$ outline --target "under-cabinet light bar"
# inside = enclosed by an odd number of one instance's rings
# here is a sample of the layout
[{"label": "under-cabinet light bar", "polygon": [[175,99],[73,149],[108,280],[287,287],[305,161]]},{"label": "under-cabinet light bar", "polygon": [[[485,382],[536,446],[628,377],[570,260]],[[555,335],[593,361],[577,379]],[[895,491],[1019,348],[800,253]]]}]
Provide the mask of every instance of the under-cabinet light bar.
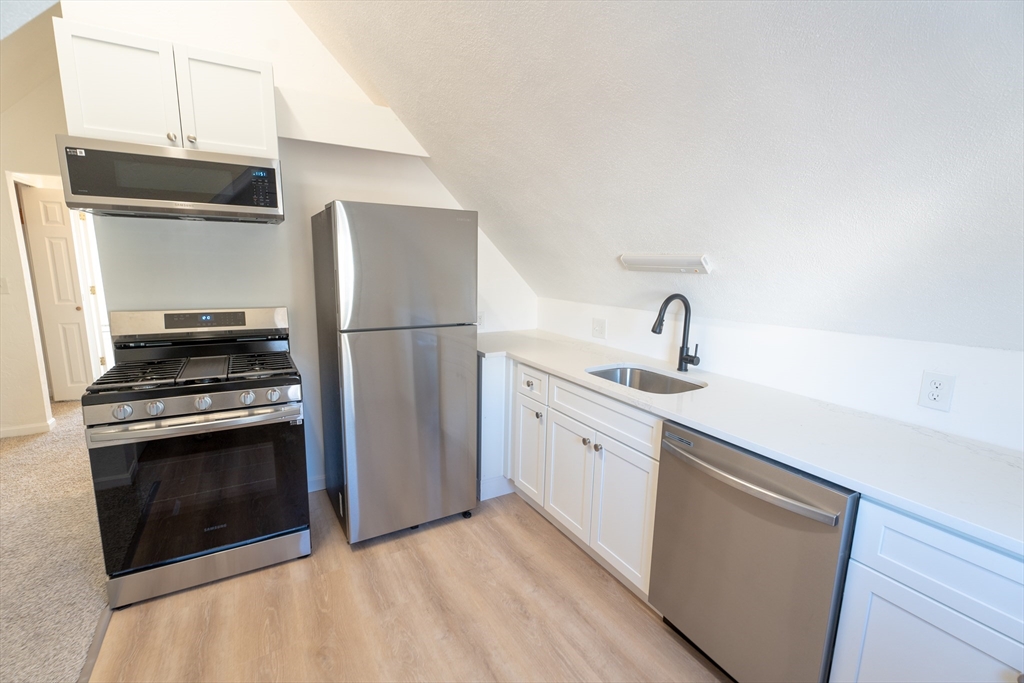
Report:
[{"label": "under-cabinet light bar", "polygon": [[712,267],[706,255],[695,256],[691,255],[663,254],[622,254],[619,259],[628,270],[636,270],[689,273],[694,274],[706,274],[710,272]]}]

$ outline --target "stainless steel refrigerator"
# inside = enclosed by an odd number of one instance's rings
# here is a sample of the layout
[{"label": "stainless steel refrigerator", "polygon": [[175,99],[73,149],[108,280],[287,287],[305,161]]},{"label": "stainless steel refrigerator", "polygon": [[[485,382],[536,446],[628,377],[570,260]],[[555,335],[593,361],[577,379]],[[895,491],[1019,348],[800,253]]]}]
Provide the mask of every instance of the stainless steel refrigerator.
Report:
[{"label": "stainless steel refrigerator", "polygon": [[334,201],[312,218],[312,228],[326,479],[327,490],[350,544],[475,508],[477,500],[477,354],[476,350],[477,212],[341,201]]}]

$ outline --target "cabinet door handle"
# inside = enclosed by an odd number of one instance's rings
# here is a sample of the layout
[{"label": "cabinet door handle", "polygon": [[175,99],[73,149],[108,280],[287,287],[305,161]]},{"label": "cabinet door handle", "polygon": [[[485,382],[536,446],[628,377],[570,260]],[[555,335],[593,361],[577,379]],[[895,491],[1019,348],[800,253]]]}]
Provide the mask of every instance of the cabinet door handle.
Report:
[{"label": "cabinet door handle", "polygon": [[167,135],[168,140],[172,141],[173,142],[177,140],[177,134],[173,132],[168,132]]},{"label": "cabinet door handle", "polygon": [[195,135],[187,135],[187,140],[191,143],[196,143],[197,139]]},{"label": "cabinet door handle", "polygon": [[535,414],[535,415],[537,419],[541,419],[543,415],[542,412],[538,411]]},{"label": "cabinet door handle", "polygon": [[603,449],[603,445],[597,442],[594,446],[594,450],[598,452],[602,451]]},{"label": "cabinet door handle", "polygon": [[527,388],[531,388],[534,386],[534,382],[531,380],[527,380],[526,383],[525,382]]},{"label": "cabinet door handle", "polygon": [[582,442],[584,446],[589,446],[592,440],[586,437],[582,437]]}]

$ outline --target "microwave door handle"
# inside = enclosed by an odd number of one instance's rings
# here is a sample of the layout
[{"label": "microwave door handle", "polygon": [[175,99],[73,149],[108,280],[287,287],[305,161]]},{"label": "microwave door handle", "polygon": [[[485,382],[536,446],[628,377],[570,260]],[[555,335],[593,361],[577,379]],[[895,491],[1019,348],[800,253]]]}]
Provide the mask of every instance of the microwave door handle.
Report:
[{"label": "microwave door handle", "polygon": [[761,500],[829,526],[837,526],[839,519],[839,515],[808,505],[741,479],[723,471],[696,457],[682,450],[667,440],[662,440],[662,447],[709,476],[725,484]]},{"label": "microwave door handle", "polygon": [[238,410],[231,413],[234,417],[197,421],[161,427],[158,421],[147,423],[86,430],[88,446],[109,446],[218,431],[247,426],[302,419],[302,405],[286,405],[268,409],[264,408],[256,409],[240,416]]}]

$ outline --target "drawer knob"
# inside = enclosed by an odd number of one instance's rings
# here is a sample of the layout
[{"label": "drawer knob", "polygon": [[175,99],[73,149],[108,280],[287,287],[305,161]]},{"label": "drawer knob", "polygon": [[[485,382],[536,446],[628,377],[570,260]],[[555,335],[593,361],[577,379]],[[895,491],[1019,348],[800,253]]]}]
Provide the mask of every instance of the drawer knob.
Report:
[{"label": "drawer knob", "polygon": [[603,449],[603,445],[598,443],[597,442],[594,446],[594,450],[598,452],[602,451]]},{"label": "drawer knob", "polygon": [[534,384],[535,383],[531,380],[527,380],[526,383],[526,387],[529,388],[533,388]]},{"label": "drawer knob", "polygon": [[582,437],[582,442],[584,446],[589,446],[592,440],[586,437]]},{"label": "drawer knob", "polygon": [[535,415],[537,419],[541,419],[543,415],[542,416],[542,412],[538,411],[535,414]]}]

